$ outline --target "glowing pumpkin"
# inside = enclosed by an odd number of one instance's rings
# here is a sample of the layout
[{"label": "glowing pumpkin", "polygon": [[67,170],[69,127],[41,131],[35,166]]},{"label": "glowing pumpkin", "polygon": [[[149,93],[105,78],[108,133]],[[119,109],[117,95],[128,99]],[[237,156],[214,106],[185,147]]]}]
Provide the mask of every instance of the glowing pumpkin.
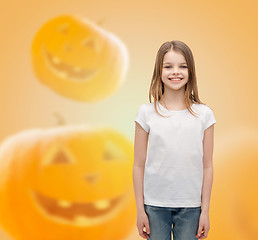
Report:
[{"label": "glowing pumpkin", "polygon": [[126,47],[120,39],[111,33],[106,31],[88,20],[78,17],[70,15],[63,15],[50,20],[41,27],[33,40],[31,53],[32,57],[32,63],[34,71],[38,79],[44,84],[49,87],[57,93],[72,99],[82,101],[95,101],[106,97],[110,95],[121,86],[125,78],[128,66],[128,53]]},{"label": "glowing pumpkin", "polygon": [[258,239],[258,195],[257,191],[258,183],[258,132],[253,129],[243,129],[243,131],[238,130],[224,138],[223,143],[221,140],[221,154],[216,158],[220,161],[215,161],[214,180],[211,200],[210,219],[210,224],[211,228],[208,237],[209,240],[221,239],[236,240],[248,239],[253,240]]},{"label": "glowing pumpkin", "polygon": [[38,129],[22,132],[5,140],[2,144],[0,150],[0,223],[11,235],[18,239],[30,240],[85,239],[105,239],[120,240],[133,230],[135,226],[136,210],[134,199],[132,181],[133,147],[130,141],[121,134],[111,129],[105,128],[93,128],[82,126],[66,126],[43,130]]}]

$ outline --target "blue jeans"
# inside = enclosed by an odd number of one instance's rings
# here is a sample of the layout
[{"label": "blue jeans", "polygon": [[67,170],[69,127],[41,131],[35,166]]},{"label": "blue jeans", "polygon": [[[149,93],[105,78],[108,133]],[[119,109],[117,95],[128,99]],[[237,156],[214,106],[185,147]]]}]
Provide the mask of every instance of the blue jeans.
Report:
[{"label": "blue jeans", "polygon": [[201,206],[197,207],[191,207],[177,208],[154,206],[144,204],[144,208],[149,220],[150,232],[148,240],[171,240],[171,230],[173,234],[173,240],[199,240],[195,237],[198,231],[199,225],[199,219],[201,212]]}]

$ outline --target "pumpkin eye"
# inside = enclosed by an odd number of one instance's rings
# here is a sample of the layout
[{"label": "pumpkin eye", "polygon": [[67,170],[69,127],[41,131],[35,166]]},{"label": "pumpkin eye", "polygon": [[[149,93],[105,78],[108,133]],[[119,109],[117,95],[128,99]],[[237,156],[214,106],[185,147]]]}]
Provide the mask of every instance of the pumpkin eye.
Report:
[{"label": "pumpkin eye", "polygon": [[43,164],[46,165],[67,164],[71,164],[75,162],[75,161],[72,156],[64,147],[59,147],[55,146],[53,147],[48,152],[46,156],[45,156]]},{"label": "pumpkin eye", "polygon": [[101,49],[99,47],[97,43],[96,45],[96,41],[92,38],[87,38],[83,40],[82,43],[83,46],[90,48],[97,52],[98,51]]},{"label": "pumpkin eye", "polygon": [[82,41],[82,45],[87,47],[94,48],[94,40],[91,38],[87,38]]},{"label": "pumpkin eye", "polygon": [[51,160],[51,164],[68,164],[72,162],[70,161],[68,156],[64,153],[66,152],[61,151],[57,152],[54,156],[52,162]]},{"label": "pumpkin eye", "polygon": [[68,23],[64,23],[66,24],[63,24],[57,27],[57,31],[65,35],[68,33],[69,28],[69,24]]},{"label": "pumpkin eye", "polygon": [[118,160],[127,160],[127,157],[124,151],[118,145],[111,141],[107,141],[105,145],[104,153],[103,158],[105,161]]},{"label": "pumpkin eye", "polygon": [[65,43],[64,46],[65,51],[71,51],[72,49],[71,45],[70,45],[67,43]]}]

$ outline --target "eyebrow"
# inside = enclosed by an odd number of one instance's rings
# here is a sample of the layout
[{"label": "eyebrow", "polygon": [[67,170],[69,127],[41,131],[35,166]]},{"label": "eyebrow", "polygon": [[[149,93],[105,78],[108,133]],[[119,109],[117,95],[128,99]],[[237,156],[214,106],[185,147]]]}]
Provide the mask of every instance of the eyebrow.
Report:
[{"label": "eyebrow", "polygon": [[[166,62],[163,64],[170,64],[170,62]],[[182,64],[187,64],[185,62],[183,63],[179,63]]]}]

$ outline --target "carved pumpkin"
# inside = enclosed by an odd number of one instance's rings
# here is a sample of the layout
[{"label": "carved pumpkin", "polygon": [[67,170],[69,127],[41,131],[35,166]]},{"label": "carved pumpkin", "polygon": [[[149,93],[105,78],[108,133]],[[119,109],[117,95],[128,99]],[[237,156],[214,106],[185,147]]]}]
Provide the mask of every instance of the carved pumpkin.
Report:
[{"label": "carved pumpkin", "polygon": [[128,66],[128,53],[126,47],[120,39],[111,33],[106,31],[88,20],[78,17],[70,15],[63,15],[50,20],[41,27],[34,38],[32,45],[32,62],[34,71],[38,79],[44,84],[49,87],[57,93],[72,99],[82,101],[95,101],[106,97],[110,95],[121,86],[125,78]]},{"label": "carved pumpkin", "polygon": [[222,141],[221,155],[218,156],[214,170],[214,181],[211,200],[210,217],[210,226],[211,228],[208,237],[209,240],[225,239],[230,240],[237,240],[248,239],[253,240],[258,239],[258,195],[257,191],[258,177],[258,132],[253,129],[244,129],[243,131],[237,130]]},{"label": "carved pumpkin", "polygon": [[136,210],[133,194],[132,174],[133,156],[133,147],[130,141],[121,134],[111,129],[105,128],[93,128],[82,126],[66,126],[43,130],[38,129],[22,132],[9,138],[2,143],[0,150],[0,224],[15,238],[24,240],[91,239],[105,239],[120,240],[128,235],[135,228]]}]

